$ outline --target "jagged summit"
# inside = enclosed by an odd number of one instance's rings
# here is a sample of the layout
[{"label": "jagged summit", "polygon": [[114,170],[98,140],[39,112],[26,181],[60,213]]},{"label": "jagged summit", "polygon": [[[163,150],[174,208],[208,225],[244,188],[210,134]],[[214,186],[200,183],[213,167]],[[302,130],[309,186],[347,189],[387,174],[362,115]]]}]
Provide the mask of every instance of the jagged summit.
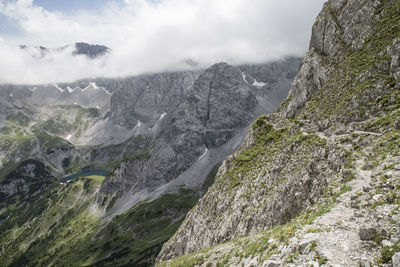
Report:
[{"label": "jagged summit", "polygon": [[75,51],[72,53],[75,55],[85,55],[90,58],[95,58],[100,57],[110,52],[112,50],[111,49],[103,45],[96,45],[90,44],[83,42],[79,42],[75,43]]},{"label": "jagged summit", "polygon": [[83,42],[79,42],[72,44],[61,47],[53,48],[49,48],[42,46],[32,46],[20,45],[19,48],[29,53],[32,57],[37,58],[44,58],[57,56],[57,54],[65,53],[69,53],[73,55],[84,55],[91,59],[98,58],[110,53],[111,49],[105,46],[101,45],[94,44],[90,44]]}]

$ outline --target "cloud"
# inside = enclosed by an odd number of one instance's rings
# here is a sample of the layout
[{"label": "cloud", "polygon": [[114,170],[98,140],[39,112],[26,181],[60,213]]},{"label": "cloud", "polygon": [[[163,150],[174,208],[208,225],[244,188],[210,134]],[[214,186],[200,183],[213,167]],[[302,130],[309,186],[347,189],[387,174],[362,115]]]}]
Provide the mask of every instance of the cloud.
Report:
[{"label": "cloud", "polygon": [[[0,13],[17,22],[22,33],[14,36],[0,34],[4,42],[0,42],[0,83],[45,83],[95,77],[117,77],[157,71],[176,70],[187,68],[182,62],[188,58],[198,62],[200,67],[206,67],[218,61],[226,61],[232,64],[267,62],[291,55],[303,55],[307,49],[313,23],[317,14],[322,7],[324,0],[183,0],[125,0],[123,5],[111,1],[99,11],[83,10],[65,13],[47,10],[34,4],[33,0],[22,0],[12,1],[0,0]],[[36,59],[15,47],[19,44],[53,47],[64,46],[78,41],[105,45],[112,48],[112,54],[104,58],[96,60],[89,60],[82,56],[75,56],[65,53],[50,60]]]}]

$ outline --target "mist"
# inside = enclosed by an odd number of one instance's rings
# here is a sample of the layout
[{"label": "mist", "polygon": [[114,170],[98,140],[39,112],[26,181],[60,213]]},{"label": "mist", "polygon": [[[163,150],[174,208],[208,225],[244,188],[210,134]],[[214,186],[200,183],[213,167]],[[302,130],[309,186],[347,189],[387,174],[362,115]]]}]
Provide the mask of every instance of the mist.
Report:
[{"label": "mist", "polygon": [[[264,63],[290,56],[303,56],[307,50],[313,21],[322,7],[324,0],[170,0],[126,0],[122,3],[110,2],[100,9],[80,10],[73,12],[50,11],[37,5],[31,0],[8,1],[0,0],[0,14],[15,22],[16,32],[0,32],[0,83],[35,84],[72,81],[85,78],[106,77],[121,77],[153,72],[184,70],[195,68],[205,68],[216,62],[224,61],[234,65],[249,63]],[[110,54],[94,60],[81,55],[76,57],[67,49],[55,57],[37,58],[20,49],[17,45],[60,47],[80,41],[95,44],[105,45],[112,49]],[[184,64],[188,58],[199,64],[195,67]]]}]

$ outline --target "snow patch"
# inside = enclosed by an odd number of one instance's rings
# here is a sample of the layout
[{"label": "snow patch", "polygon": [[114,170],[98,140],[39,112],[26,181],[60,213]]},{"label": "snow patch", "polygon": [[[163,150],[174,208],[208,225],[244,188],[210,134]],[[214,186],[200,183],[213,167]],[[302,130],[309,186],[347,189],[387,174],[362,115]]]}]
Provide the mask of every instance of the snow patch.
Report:
[{"label": "snow patch", "polygon": [[54,87],[62,93],[65,91],[64,89],[58,86],[58,83],[57,85],[56,83],[51,85]]},{"label": "snow patch", "polygon": [[208,148],[205,148],[205,150],[203,154],[199,157],[199,160],[205,157],[208,152]]},{"label": "snow patch", "polygon": [[90,88],[93,88],[94,90],[98,90],[100,89],[106,93],[106,94],[111,95],[112,93],[106,89],[107,88],[96,86],[98,85],[94,82],[90,82],[88,86],[85,88],[80,90],[84,91]]},{"label": "snow patch", "polygon": [[89,84],[96,90],[100,88],[100,87],[97,86],[96,83],[92,82]]},{"label": "snow patch", "polygon": [[245,72],[242,72],[242,77],[244,81],[248,84],[248,81],[246,80],[247,76]]},{"label": "snow patch", "polygon": [[97,90],[101,87],[99,87],[95,84],[97,83],[91,82],[84,88],[80,90],[83,92],[89,89],[92,89]]},{"label": "snow patch", "polygon": [[262,87],[266,85],[268,83],[260,82],[259,82],[256,80],[255,79],[252,85],[258,87]]}]

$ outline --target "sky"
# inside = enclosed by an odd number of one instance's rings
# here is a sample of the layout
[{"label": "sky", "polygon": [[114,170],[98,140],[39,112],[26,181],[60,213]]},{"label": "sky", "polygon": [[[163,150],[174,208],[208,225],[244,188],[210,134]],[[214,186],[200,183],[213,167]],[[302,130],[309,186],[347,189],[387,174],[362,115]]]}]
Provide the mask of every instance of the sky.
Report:
[{"label": "sky", "polygon": [[[118,77],[153,72],[184,70],[190,67],[184,63],[188,58],[198,63],[198,67],[205,68],[215,63],[223,61],[236,65],[247,63],[263,63],[281,59],[288,56],[303,56],[307,51],[313,23],[326,0],[89,0],[0,0],[0,83],[36,84],[73,81],[78,79],[100,77]],[[60,54],[43,58],[34,57],[25,51],[19,49],[18,45],[39,46],[55,48],[81,41],[109,46],[113,51],[108,55],[91,61],[84,56],[74,56],[67,50]]]},{"label": "sky", "polygon": [[[74,11],[81,10],[91,10],[95,9],[99,10],[100,9],[109,2],[111,1],[108,0],[35,0],[33,1],[34,5],[43,7],[48,10],[51,11],[59,11],[69,13],[67,12],[73,13]],[[123,1],[114,1],[117,3],[123,3]]]}]

